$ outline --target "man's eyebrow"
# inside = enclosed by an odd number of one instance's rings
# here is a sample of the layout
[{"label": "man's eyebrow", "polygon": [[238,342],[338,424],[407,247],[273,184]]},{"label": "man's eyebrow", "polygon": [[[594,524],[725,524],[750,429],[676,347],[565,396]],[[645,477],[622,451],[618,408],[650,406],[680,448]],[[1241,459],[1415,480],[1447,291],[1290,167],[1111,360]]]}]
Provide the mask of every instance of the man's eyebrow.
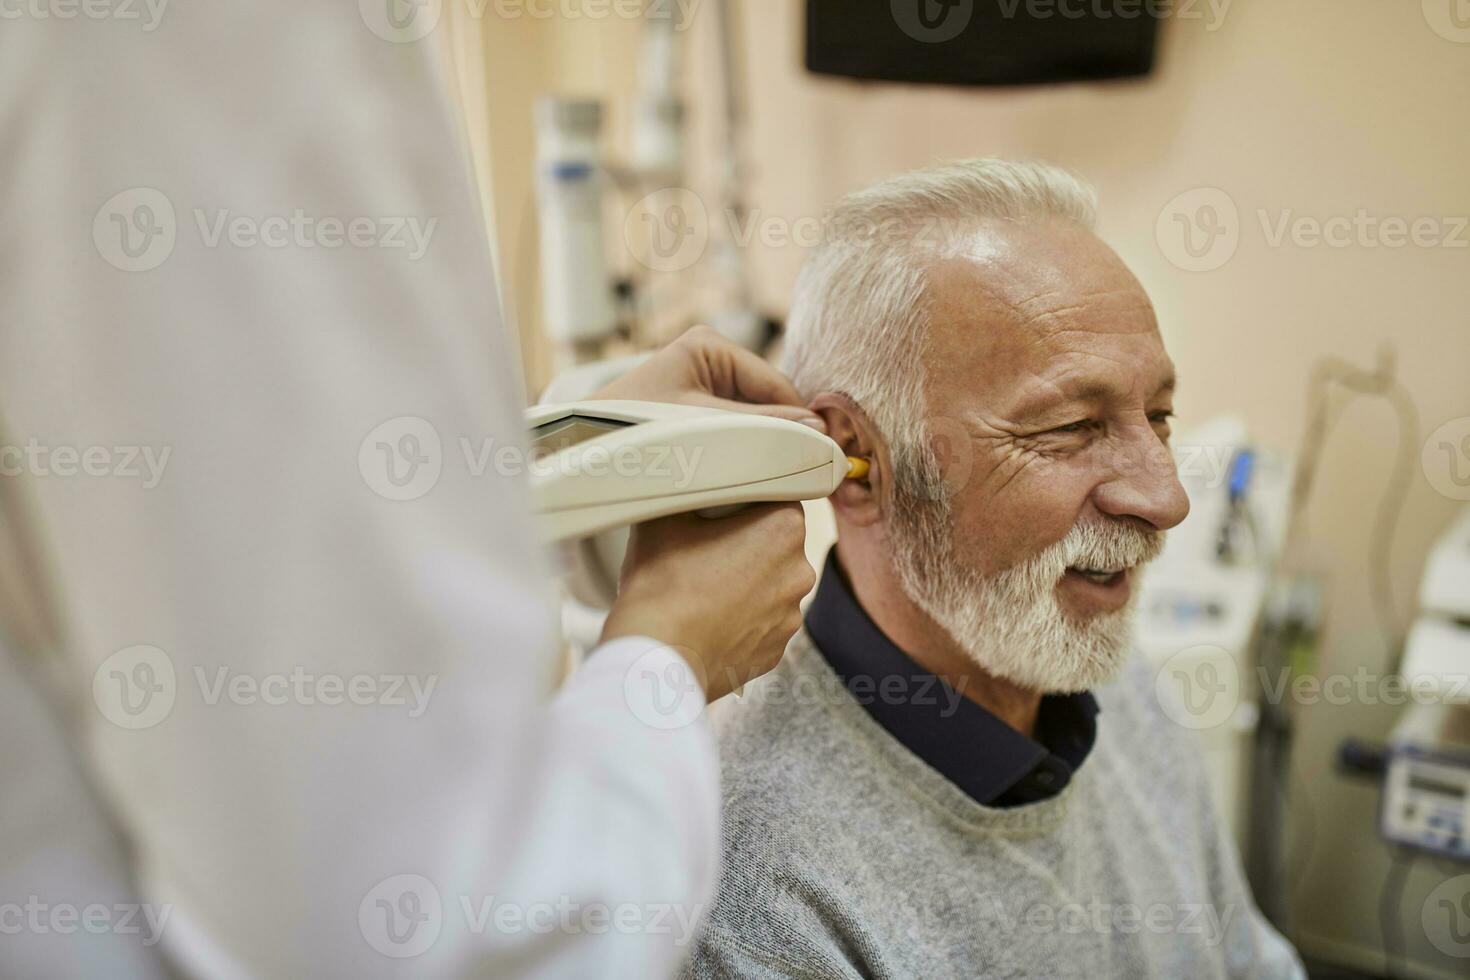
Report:
[{"label": "man's eyebrow", "polygon": [[[1054,410],[1062,406],[1075,402],[1099,401],[1119,396],[1119,390],[1116,386],[1094,379],[1074,381],[1061,379],[1053,383],[1035,389],[1018,404],[1016,411],[1023,415],[1035,415]],[[1177,386],[1177,376],[1171,372],[1158,386],[1148,400],[1174,392]]]}]

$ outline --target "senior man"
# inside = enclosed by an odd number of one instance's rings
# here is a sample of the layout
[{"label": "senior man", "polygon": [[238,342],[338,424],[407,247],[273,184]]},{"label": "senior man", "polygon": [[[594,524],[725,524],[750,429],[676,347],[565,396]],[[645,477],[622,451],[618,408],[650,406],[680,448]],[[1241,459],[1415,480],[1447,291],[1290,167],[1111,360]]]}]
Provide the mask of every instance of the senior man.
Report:
[{"label": "senior man", "polygon": [[1296,953],[1260,916],[1210,799],[1198,751],[1158,706],[1148,671],[1126,665],[1136,576],[1189,509],[1167,449],[1175,376],[1146,293],[1118,257],[1093,234],[1094,195],[1076,178],[1048,166],[979,159],[901,176],[843,199],[799,280],[788,341],[787,371],[848,453],[872,460],[866,481],[849,481],[833,497],[839,536],[805,620],[782,665],[715,718],[724,762],[725,866],[720,890],[685,973],[692,977],[1300,977]]}]

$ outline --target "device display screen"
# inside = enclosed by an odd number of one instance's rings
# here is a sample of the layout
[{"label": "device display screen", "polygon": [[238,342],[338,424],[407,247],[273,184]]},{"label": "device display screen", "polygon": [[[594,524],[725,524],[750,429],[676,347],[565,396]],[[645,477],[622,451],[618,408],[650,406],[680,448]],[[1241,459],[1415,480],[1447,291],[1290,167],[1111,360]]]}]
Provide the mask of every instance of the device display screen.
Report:
[{"label": "device display screen", "polygon": [[1466,787],[1453,785],[1442,781],[1416,774],[1410,774],[1409,787],[1415,790],[1453,798],[1463,798],[1466,794]]},{"label": "device display screen", "polygon": [[612,431],[636,424],[631,422],[581,415],[571,415],[560,419],[537,426],[531,430],[531,441],[535,449],[548,452],[556,452]]}]

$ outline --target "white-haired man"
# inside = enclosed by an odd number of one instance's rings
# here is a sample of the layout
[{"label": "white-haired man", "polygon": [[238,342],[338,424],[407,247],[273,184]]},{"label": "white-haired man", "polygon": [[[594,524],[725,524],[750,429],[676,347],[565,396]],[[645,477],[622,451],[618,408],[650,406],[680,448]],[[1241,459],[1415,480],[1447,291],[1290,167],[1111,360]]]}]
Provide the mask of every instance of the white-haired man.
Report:
[{"label": "white-haired man", "polygon": [[1197,753],[1156,702],[1148,672],[1126,667],[1135,576],[1189,509],[1167,448],[1175,378],[1147,295],[1119,258],[1093,234],[1094,196],[1077,178],[1046,166],[979,159],[901,176],[845,198],[800,278],[790,320],[786,368],[848,454],[872,460],[866,481],[849,481],[832,497],[840,534],[806,618],[782,665],[715,718],[724,760],[725,870],[686,973],[694,977],[1301,977],[1298,957],[1253,906],[1236,854],[1214,813]]}]

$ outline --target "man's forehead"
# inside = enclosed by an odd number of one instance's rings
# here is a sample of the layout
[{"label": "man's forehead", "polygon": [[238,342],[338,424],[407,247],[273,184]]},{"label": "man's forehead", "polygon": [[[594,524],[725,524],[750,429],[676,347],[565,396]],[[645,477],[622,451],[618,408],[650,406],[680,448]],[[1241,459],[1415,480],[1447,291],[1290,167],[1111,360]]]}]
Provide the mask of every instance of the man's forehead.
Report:
[{"label": "man's forehead", "polygon": [[998,397],[1017,384],[1080,387],[1163,385],[1172,371],[1159,336],[1153,309],[1141,286],[1115,254],[1086,230],[1071,226],[1002,227],[981,235],[965,255],[940,261],[931,268],[925,300],[929,313],[928,372],[931,380],[991,389]]}]

